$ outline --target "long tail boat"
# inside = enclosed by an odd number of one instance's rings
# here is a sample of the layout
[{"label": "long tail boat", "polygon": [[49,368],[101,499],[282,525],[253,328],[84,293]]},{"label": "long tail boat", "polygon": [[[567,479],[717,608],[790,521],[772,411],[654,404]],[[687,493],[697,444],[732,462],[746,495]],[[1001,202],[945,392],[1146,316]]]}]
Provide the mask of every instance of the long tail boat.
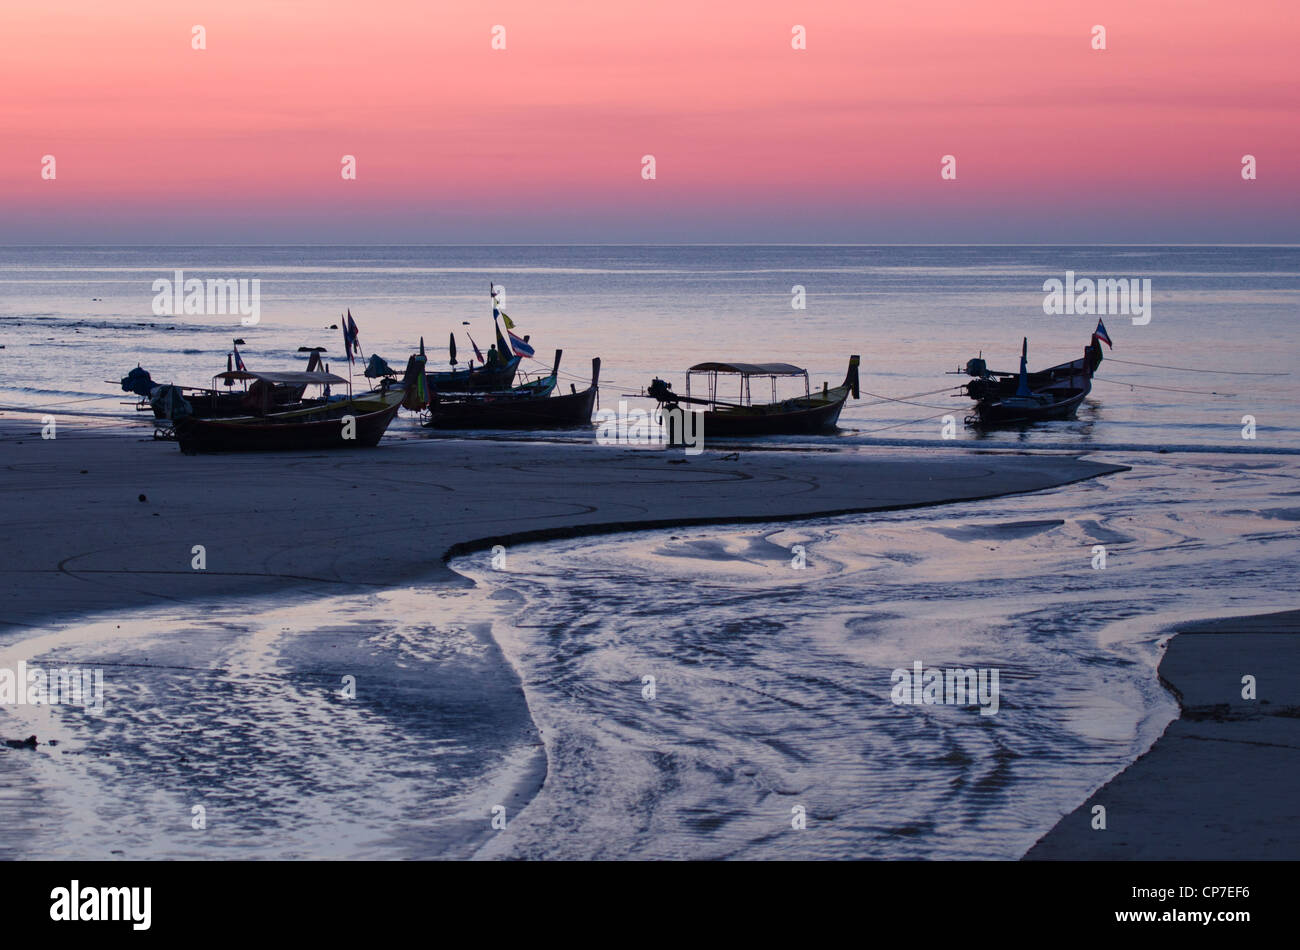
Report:
[{"label": "long tail boat", "polygon": [[[844,382],[833,389],[824,383],[821,391],[810,391],[807,370],[785,363],[755,363],[707,362],[698,364],[688,369],[685,395],[678,394],[662,379],[655,378],[646,393],[658,401],[661,409],[675,409],[684,404],[703,406],[703,436],[753,436],[814,433],[834,429],[848,396],[858,397],[860,356],[852,354]],[[777,379],[785,377],[803,377],[804,395],[777,401]],[[739,377],[737,402],[725,402],[718,398],[718,379],[719,375]],[[752,402],[752,380],[765,377],[771,384],[772,402],[759,404]],[[707,380],[708,397],[694,397],[690,395],[692,376],[703,375]]]},{"label": "long tail boat", "polygon": [[[205,388],[156,383],[147,371],[139,367],[132,370],[121,381],[122,390],[141,396],[138,410],[151,410],[156,420],[170,421],[183,414],[204,418],[236,417],[246,415],[264,402],[264,394],[250,391],[260,382],[264,386],[269,386],[271,403],[281,409],[300,408],[323,400],[304,400],[305,384],[268,381],[269,377],[294,374],[259,374],[233,368],[229,353],[226,371],[213,375],[212,386]],[[310,374],[322,370],[319,352],[313,352],[306,369]],[[242,384],[240,389],[234,388],[236,383]]]},{"label": "long tail boat", "polygon": [[[409,386],[415,385],[415,375],[423,369],[424,363],[412,356],[402,382],[380,390],[297,409],[230,418],[207,419],[184,416],[174,421],[174,432],[182,451],[188,454],[203,452],[313,450],[376,446],[400,408]],[[305,384],[347,384],[346,380],[328,373],[292,374],[311,377]],[[291,374],[261,374],[265,376],[283,377]]]},{"label": "long tail boat", "polygon": [[1027,368],[1027,338],[1023,338],[1020,368],[1017,373],[990,371],[982,357],[967,361],[965,373],[973,378],[965,387],[967,395],[975,401],[974,413],[966,419],[967,424],[985,428],[1023,425],[1043,421],[1072,419],[1090,391],[1093,375],[1103,358],[1099,337],[1096,333],[1081,358],[1031,373]]},{"label": "long tail boat", "polygon": [[[467,369],[461,370],[456,368],[456,351],[454,333],[451,337],[449,349],[452,369],[427,373],[426,380],[430,395],[453,393],[484,392],[502,392],[512,388],[522,357],[507,341],[497,322],[500,312],[495,285],[490,282],[490,291],[496,354],[494,361],[475,367],[471,358]],[[531,348],[526,353],[531,356]],[[489,360],[493,359],[490,351]]]},{"label": "long tail boat", "polygon": [[569,394],[555,395],[562,350],[556,350],[552,372],[547,376],[501,392],[472,393],[455,396],[433,396],[429,405],[430,419],[423,424],[428,428],[445,429],[554,429],[571,428],[589,424],[598,389],[600,358],[592,360],[592,379],[590,387],[579,393],[571,383]]},{"label": "long tail boat", "polygon": [[428,388],[431,393],[455,393],[501,391],[509,389],[513,384],[521,360],[521,356],[512,356],[496,367],[482,365],[475,367],[471,364],[467,369],[432,372],[426,374]]}]

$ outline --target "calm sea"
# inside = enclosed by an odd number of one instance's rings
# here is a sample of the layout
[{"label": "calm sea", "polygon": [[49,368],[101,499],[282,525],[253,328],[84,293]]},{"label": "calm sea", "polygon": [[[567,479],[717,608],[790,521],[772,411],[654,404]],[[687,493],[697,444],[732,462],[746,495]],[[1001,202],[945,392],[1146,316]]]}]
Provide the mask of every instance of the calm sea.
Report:
[{"label": "calm sea", "polygon": [[[1123,314],[1103,317],[1115,345],[1078,420],[983,438],[987,442],[1069,447],[1183,445],[1230,449],[1300,448],[1294,408],[1300,400],[1300,375],[1292,371],[1300,345],[1300,247],[905,247],[833,246],[521,247],[0,247],[0,405],[120,420],[124,396],[114,382],[139,363],[158,380],[204,386],[224,365],[235,337],[250,369],[289,369],[305,360],[298,347],[323,345],[340,371],[341,332],[328,329],[350,307],[366,354],[377,352],[398,368],[423,335],[434,365],[446,360],[448,335],[455,331],[462,364],[474,339],[485,352],[493,337],[487,290],[491,281],[505,288],[506,310],[538,351],[530,369],[545,370],[555,349],[563,348],[567,382],[587,379],[592,356],[603,358],[601,406],[615,408],[621,396],[638,394],[657,375],[680,387],[686,367],[703,360],[786,361],[808,368],[814,385],[842,380],[849,353],[863,355],[863,397],[843,412],[841,441],[938,441],[945,413],[955,415],[961,441],[978,438],[960,424],[971,403],[948,392],[965,377],[947,375],[981,352],[994,369],[1017,369],[1021,337],[1029,337],[1031,369],[1075,358],[1089,341],[1097,316],[1043,314],[1043,282],[1072,270],[1077,277],[1151,280],[1150,322],[1139,327]],[[259,278],[261,322],[250,328],[225,315],[155,316],[153,282],[180,269],[188,279]],[[395,423],[394,437],[417,435],[411,418]],[[1256,419],[1255,441],[1242,440],[1242,417]],[[805,308],[795,309],[796,288],[803,288]]]}]

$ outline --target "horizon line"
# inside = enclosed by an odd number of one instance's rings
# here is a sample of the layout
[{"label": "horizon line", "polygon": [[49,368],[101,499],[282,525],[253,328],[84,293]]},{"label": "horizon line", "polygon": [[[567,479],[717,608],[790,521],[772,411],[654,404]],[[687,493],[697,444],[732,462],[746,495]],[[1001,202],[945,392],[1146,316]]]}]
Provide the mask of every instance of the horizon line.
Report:
[{"label": "horizon line", "polygon": [[526,243],[493,243],[477,242],[455,243],[203,243],[170,242],[158,244],[102,243],[66,243],[0,244],[3,249],[77,248],[241,247],[292,248],[416,247],[421,248],[476,247],[578,248],[583,247],[825,247],[1005,247],[1129,247],[1292,248],[1300,248],[1300,243],[1188,242],[1090,242],[1068,243],[1036,242],[1003,242],[981,243],[959,242],[917,242],[895,243],[867,242],[679,242],[654,243],[632,242],[594,243],[586,242]]}]

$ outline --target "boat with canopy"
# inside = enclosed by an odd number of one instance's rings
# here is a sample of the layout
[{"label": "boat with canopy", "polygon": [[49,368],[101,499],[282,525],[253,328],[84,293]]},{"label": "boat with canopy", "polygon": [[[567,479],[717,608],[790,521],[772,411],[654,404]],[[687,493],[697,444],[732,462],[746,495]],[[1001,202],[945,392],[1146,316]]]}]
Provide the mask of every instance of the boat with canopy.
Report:
[{"label": "boat with canopy", "polygon": [[323,399],[310,405],[279,412],[269,401],[271,387],[278,384],[309,385],[347,384],[348,380],[329,373],[272,373],[256,374],[249,393],[262,393],[263,400],[251,414],[238,417],[208,419],[187,415],[174,420],[174,434],[183,452],[260,451],[373,447],[380,441],[424,367],[424,361],[412,355],[402,381],[383,385],[380,389],[358,395]]},{"label": "boat with canopy", "polygon": [[[663,379],[655,378],[646,392],[659,403],[660,409],[676,409],[683,405],[703,407],[702,418],[704,436],[752,436],[814,433],[834,429],[848,396],[858,397],[860,356],[852,354],[844,382],[835,388],[825,383],[820,391],[811,390],[806,369],[786,363],[702,362],[687,371],[685,394],[678,394]],[[778,399],[778,379],[803,378],[803,395]],[[737,377],[736,402],[724,401],[720,395],[720,377]],[[754,403],[753,398],[754,380],[766,380],[770,385],[770,403]],[[692,396],[692,380],[702,376],[706,396]]]},{"label": "boat with canopy", "polygon": [[[295,373],[253,373],[244,368],[235,368],[231,354],[227,353],[227,370],[213,375],[210,387],[193,387],[156,383],[147,371],[139,366],[129,372],[121,381],[122,390],[141,396],[137,410],[152,410],[156,421],[169,422],[182,415],[210,418],[230,417],[248,414],[269,397],[271,404],[281,409],[301,408],[324,399],[304,400],[306,383],[287,381]],[[312,351],[305,373],[323,373],[323,365],[318,352]],[[263,387],[253,394],[249,383],[256,385],[260,379]],[[274,377],[281,377],[280,381],[269,381]],[[268,387],[269,394],[260,390]]]}]

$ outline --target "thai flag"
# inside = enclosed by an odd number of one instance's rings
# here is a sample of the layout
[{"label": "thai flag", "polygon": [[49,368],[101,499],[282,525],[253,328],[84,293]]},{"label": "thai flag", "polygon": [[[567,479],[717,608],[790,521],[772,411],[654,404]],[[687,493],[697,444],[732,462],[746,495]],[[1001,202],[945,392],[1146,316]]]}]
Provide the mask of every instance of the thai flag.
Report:
[{"label": "thai flag", "polygon": [[241,372],[247,372],[246,367],[240,355],[236,344],[234,347],[234,361],[235,369]]},{"label": "thai flag", "polygon": [[1108,347],[1113,348],[1113,345],[1108,335],[1103,321],[1099,319],[1098,325],[1093,335],[1093,340],[1099,340],[1105,343]]},{"label": "thai flag", "polygon": [[510,343],[516,355],[532,357],[535,355],[534,349],[526,342],[511,331],[507,331]]},{"label": "thai flag", "polygon": [[486,362],[480,350],[477,345],[473,340],[471,336],[467,333],[467,337],[469,337],[470,341],[476,357],[481,364]]}]

